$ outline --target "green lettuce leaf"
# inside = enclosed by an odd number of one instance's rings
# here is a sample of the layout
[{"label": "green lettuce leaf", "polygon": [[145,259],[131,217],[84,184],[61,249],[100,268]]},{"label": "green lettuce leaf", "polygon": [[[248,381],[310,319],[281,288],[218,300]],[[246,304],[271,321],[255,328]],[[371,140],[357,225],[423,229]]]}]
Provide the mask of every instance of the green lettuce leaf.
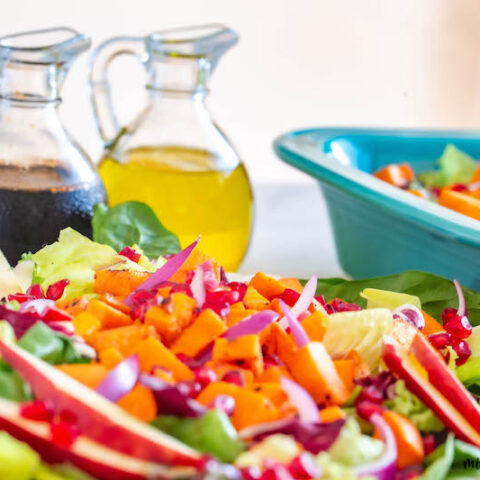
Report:
[{"label": "green lettuce leaf", "polygon": [[421,480],[445,480],[453,464],[455,453],[455,442],[453,434],[449,434],[445,443],[441,445],[425,459],[425,463],[428,465],[423,474],[418,478]]},{"label": "green lettuce leaf", "polygon": [[[358,480],[357,476],[354,472],[353,468],[344,465],[333,460],[327,452],[323,452],[316,456],[316,462],[320,468],[322,472],[321,480]],[[374,480],[373,477],[362,477],[362,480]]]},{"label": "green lettuce leaf", "polygon": [[5,432],[1,430],[0,435],[0,478],[3,480],[31,480],[41,465],[41,460],[39,455],[26,444],[13,438]]},{"label": "green lettuce leaf", "polygon": [[410,419],[422,433],[437,432],[444,430],[444,425],[437,418],[432,411],[425,406],[416,396],[409,392],[403,381],[397,381],[394,387],[394,391],[395,395],[392,399],[387,401],[386,404],[389,409],[401,414]]},{"label": "green lettuce leaf", "polygon": [[[349,302],[355,303],[365,307],[366,303],[360,294],[366,288],[373,288],[414,295],[420,299],[423,309],[435,318],[440,320],[442,310],[447,307],[458,307],[458,300],[455,288],[452,281],[443,277],[429,273],[417,271],[407,271],[397,274],[367,279],[349,280],[340,278],[318,279],[317,294],[323,295],[327,301],[337,297]],[[480,324],[480,293],[467,288],[463,288],[470,321],[474,326]]]},{"label": "green lettuce leaf", "polygon": [[142,249],[146,256],[152,259],[170,253],[178,253],[181,249],[177,236],[165,228],[150,207],[144,203],[131,201],[120,204],[110,208],[103,204],[95,204],[92,222],[94,240],[100,243],[108,245],[119,251],[126,246],[138,245]]},{"label": "green lettuce leaf", "polygon": [[10,369],[9,370],[1,368],[0,371],[0,397],[17,402],[22,402],[31,400],[32,396],[30,388],[24,382],[18,374]]},{"label": "green lettuce leaf", "polygon": [[458,149],[453,145],[447,145],[442,155],[437,161],[437,165],[438,169],[430,172],[419,174],[419,178],[424,185],[428,187],[442,187],[459,183],[465,184],[469,183],[477,167],[477,162],[471,157]]},{"label": "green lettuce leaf", "polygon": [[328,450],[331,460],[344,466],[351,467],[370,462],[381,455],[384,448],[383,442],[375,439],[367,435],[363,435],[358,424],[353,418],[349,418],[342,429],[338,437]]},{"label": "green lettuce leaf", "polygon": [[64,335],[56,333],[43,322],[36,322],[22,337],[17,344],[40,359],[41,359],[53,365],[63,364],[80,363],[87,361],[76,351],[70,338]]},{"label": "green lettuce leaf", "polygon": [[[64,298],[93,293],[93,287],[95,271],[119,262],[120,258],[117,253],[112,247],[94,242],[69,227],[60,232],[58,241],[41,249],[31,256],[36,265],[35,274],[36,280],[45,288],[61,279],[69,279],[70,283],[65,290]],[[140,269],[136,263],[125,260],[124,268],[131,268]]]}]

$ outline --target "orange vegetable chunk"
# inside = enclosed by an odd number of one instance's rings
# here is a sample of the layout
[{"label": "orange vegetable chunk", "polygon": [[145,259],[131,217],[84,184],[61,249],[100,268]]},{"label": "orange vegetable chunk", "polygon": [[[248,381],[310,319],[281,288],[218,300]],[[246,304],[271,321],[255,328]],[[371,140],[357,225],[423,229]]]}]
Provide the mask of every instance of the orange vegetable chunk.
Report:
[{"label": "orange vegetable chunk", "polygon": [[154,326],[163,341],[166,345],[171,345],[180,334],[182,330],[190,324],[196,304],[194,299],[182,293],[173,293],[170,298],[170,302],[165,305],[157,306],[149,309],[145,316],[145,324]]},{"label": "orange vegetable chunk", "polygon": [[101,321],[95,316],[86,312],[82,311],[73,318],[73,324],[75,333],[80,336],[83,337],[90,335],[97,331],[101,328]]},{"label": "orange vegetable chunk", "polygon": [[269,306],[269,300],[262,295],[253,287],[249,286],[245,294],[243,301],[244,304],[247,309],[260,310],[266,310]]},{"label": "orange vegetable chunk", "polygon": [[325,314],[320,311],[316,311],[310,315],[303,320],[301,324],[311,341],[318,342],[322,341],[326,331],[325,319]]},{"label": "orange vegetable chunk", "polygon": [[422,312],[425,322],[425,326],[422,332],[425,335],[442,332],[446,330],[443,327],[435,318],[431,316],[426,312],[422,310]]},{"label": "orange vegetable chunk", "polygon": [[60,300],[56,302],[57,307],[65,311],[71,315],[74,316],[85,310],[89,300],[84,297],[76,297],[67,299],[63,300]]},{"label": "orange vegetable chunk", "polygon": [[102,329],[109,329],[129,325],[133,322],[129,316],[98,299],[92,299],[87,306],[86,312],[94,316],[99,320],[100,320]]},{"label": "orange vegetable chunk", "polygon": [[253,287],[264,297],[268,299],[283,293],[286,287],[279,281],[261,272],[259,272],[254,275],[254,277],[250,280],[249,285]]},{"label": "orange vegetable chunk", "polygon": [[147,272],[132,271],[126,270],[100,270],[95,273],[94,289],[95,293],[102,294],[108,294],[121,297],[125,297],[142,284],[151,274]]},{"label": "orange vegetable chunk", "polygon": [[92,363],[90,364],[72,364],[58,365],[57,368],[79,382],[93,389],[97,388],[107,375],[109,371],[102,364],[96,363]]},{"label": "orange vegetable chunk", "polygon": [[298,293],[302,293],[303,291],[303,286],[297,278],[291,277],[284,277],[286,278],[282,278],[279,280],[285,287],[295,291]]},{"label": "orange vegetable chunk", "polygon": [[320,417],[322,422],[326,423],[330,423],[337,420],[346,418],[346,414],[342,409],[337,406],[331,406],[320,410]]},{"label": "orange vegetable chunk", "polygon": [[185,354],[191,357],[195,356],[199,353],[217,337],[226,331],[227,328],[224,321],[211,309],[204,309],[188,328],[186,328],[172,346],[172,352],[176,354],[181,353]]},{"label": "orange vegetable chunk", "polygon": [[268,354],[277,356],[284,364],[288,365],[297,349],[295,342],[290,335],[286,333],[278,323],[274,322],[267,327],[260,335],[264,351]]},{"label": "orange vegetable chunk", "polygon": [[129,413],[144,422],[148,423],[155,419],[157,412],[156,402],[153,394],[151,390],[141,384],[137,384],[129,393],[121,398],[117,403],[117,405],[123,408]]},{"label": "orange vegetable chunk", "polygon": [[[397,467],[401,469],[412,465],[419,464],[423,461],[424,455],[424,450],[422,438],[416,426],[406,417],[396,412],[387,410],[383,412],[382,417],[391,429],[395,437],[398,452]],[[380,437],[379,432],[375,431],[373,437],[379,439]]]},{"label": "orange vegetable chunk", "polygon": [[287,365],[295,380],[309,392],[317,403],[329,405],[342,405],[349,398],[349,392],[337,371],[333,362],[322,343],[318,342],[311,342],[296,351]]},{"label": "orange vegetable chunk", "polygon": [[139,357],[142,372],[150,373],[153,367],[157,366],[165,368],[170,371],[177,381],[190,380],[194,380],[194,373],[182,362],[158,339],[154,337],[150,337],[136,344],[135,352]]},{"label": "orange vegetable chunk", "polygon": [[443,206],[451,209],[477,220],[480,220],[480,200],[467,194],[444,188],[442,190],[438,199],[438,203]]},{"label": "orange vegetable chunk", "polygon": [[222,395],[231,395],[235,400],[235,410],[232,417],[232,422],[236,429],[239,430],[248,426],[256,424],[275,420],[279,418],[279,414],[278,410],[270,399],[256,392],[238,386],[231,383],[219,381],[211,383],[204,388],[197,398],[197,401],[206,406],[210,406],[217,396]]},{"label": "orange vegetable chunk", "polygon": [[103,350],[98,353],[99,359],[102,365],[103,365],[108,369],[112,369],[123,360],[123,356],[121,354],[119,350],[113,347],[110,347]]},{"label": "orange vegetable chunk", "polygon": [[338,360],[334,360],[333,362],[338,373],[344,384],[350,393],[352,392],[355,387],[354,383],[356,366],[354,360],[344,359],[340,359]]},{"label": "orange vegetable chunk", "polygon": [[220,280],[220,265],[211,257],[200,249],[199,250],[198,245],[191,253],[187,259],[177,272],[170,278],[171,281],[179,283],[185,283],[186,281],[188,272],[195,269],[200,265],[207,261],[211,262],[217,279]]},{"label": "orange vegetable chunk", "polygon": [[372,175],[386,182],[398,187],[403,188],[407,186],[415,177],[414,173],[409,164],[403,163],[405,164],[392,164],[384,167],[379,170]]},{"label": "orange vegetable chunk", "polygon": [[244,335],[232,341],[222,338],[216,338],[213,351],[213,361],[219,362],[232,363],[238,366],[246,366],[251,369],[256,375],[263,372],[263,359],[260,338],[258,335]]}]

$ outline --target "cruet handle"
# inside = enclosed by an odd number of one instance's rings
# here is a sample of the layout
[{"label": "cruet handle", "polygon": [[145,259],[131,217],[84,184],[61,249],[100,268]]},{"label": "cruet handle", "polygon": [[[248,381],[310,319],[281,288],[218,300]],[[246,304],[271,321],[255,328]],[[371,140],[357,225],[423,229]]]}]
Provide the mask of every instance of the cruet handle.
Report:
[{"label": "cruet handle", "polygon": [[109,78],[108,73],[111,62],[120,55],[131,55],[135,57],[144,65],[146,57],[145,42],[145,37],[121,36],[123,37],[114,37],[104,42],[97,47],[91,56],[89,78],[91,101],[98,130],[106,146],[112,145],[124,131],[118,120],[117,114],[113,105]]}]

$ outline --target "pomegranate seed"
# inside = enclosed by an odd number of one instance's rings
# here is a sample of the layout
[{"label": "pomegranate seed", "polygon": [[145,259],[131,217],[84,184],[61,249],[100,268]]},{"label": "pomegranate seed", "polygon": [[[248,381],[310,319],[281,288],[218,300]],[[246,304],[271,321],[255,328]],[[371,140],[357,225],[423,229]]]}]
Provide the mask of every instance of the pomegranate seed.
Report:
[{"label": "pomegranate seed", "polygon": [[78,419],[77,414],[76,414],[70,410],[62,410],[59,415],[59,418],[62,422],[75,425],[76,424]]},{"label": "pomegranate seed", "polygon": [[383,393],[376,388],[372,385],[373,386],[368,386],[363,388],[357,397],[356,396],[355,403],[358,404],[364,402],[368,402],[381,404],[384,399]]},{"label": "pomegranate seed", "polygon": [[310,479],[319,478],[321,473],[319,468],[311,455],[303,453],[302,454],[294,458],[288,466],[289,473],[296,479],[301,480],[306,480]]},{"label": "pomegranate seed", "polygon": [[134,249],[128,246],[125,246],[119,253],[119,255],[125,256],[127,258],[136,263],[138,263],[141,257],[141,254]]},{"label": "pomegranate seed", "polygon": [[235,407],[235,399],[228,395],[218,395],[214,400],[212,406],[214,408],[225,413],[226,415],[230,416],[234,413]]},{"label": "pomegranate seed", "polygon": [[266,368],[273,366],[278,366],[282,365],[282,363],[279,357],[273,354],[267,353],[266,355],[264,352],[263,357],[265,369]]},{"label": "pomegranate seed", "polygon": [[14,293],[16,294],[12,294],[8,295],[7,300],[10,301],[16,301],[21,304],[26,302],[27,301],[34,299],[32,296],[22,293]]},{"label": "pomegranate seed", "polygon": [[432,189],[431,187],[431,192],[435,197],[439,197],[441,192],[441,189],[437,187],[433,187]]},{"label": "pomegranate seed", "polygon": [[467,317],[462,315],[462,317],[458,316],[455,309],[449,308],[445,308],[442,313],[442,319],[444,327],[454,338],[458,339],[462,339],[466,338],[470,335],[472,331],[472,327]]},{"label": "pomegranate seed", "polygon": [[43,291],[42,287],[38,284],[33,284],[27,289],[26,294],[34,298],[35,299],[44,299],[45,297],[44,291]]},{"label": "pomegranate seed", "polygon": [[324,307],[327,314],[331,314],[336,313],[336,312],[332,305],[328,303],[324,305]]},{"label": "pomegranate seed", "polygon": [[245,283],[239,282],[229,282],[231,283],[227,283],[227,285],[231,290],[236,292],[239,294],[238,301],[243,301],[246,292],[248,287]]},{"label": "pomegranate seed", "polygon": [[275,464],[270,467],[265,469],[262,473],[260,480],[292,480],[292,476],[289,471],[284,465],[280,464]]},{"label": "pomegranate seed", "polygon": [[168,260],[174,257],[176,255],[172,253],[168,254],[163,255],[163,258],[166,260]]},{"label": "pomegranate seed", "polygon": [[193,295],[190,286],[185,283],[177,283],[172,286],[170,290],[170,294],[177,293],[183,293],[191,297],[193,297]]},{"label": "pomegranate seed", "polygon": [[194,358],[182,353],[178,353],[180,354],[176,354],[176,357],[183,363],[191,369],[196,370],[196,369],[200,369],[203,365],[203,364]]},{"label": "pomegranate seed", "polygon": [[323,295],[319,295],[315,297],[315,300],[319,302],[324,308],[326,304],[325,299]]},{"label": "pomegranate seed", "polygon": [[243,375],[241,371],[235,370],[231,370],[227,372],[226,372],[222,378],[222,381],[230,383],[237,385],[241,387],[245,387],[245,380]]},{"label": "pomegranate seed", "polygon": [[363,309],[358,305],[354,304],[345,302],[343,300],[335,298],[330,301],[330,303],[335,311],[336,312],[358,311]]},{"label": "pomegranate seed", "polygon": [[367,420],[375,413],[382,414],[384,410],[383,406],[377,403],[367,401],[363,401],[356,405],[356,409],[359,416]]},{"label": "pomegranate seed", "polygon": [[286,288],[283,293],[282,292],[281,298],[288,306],[292,307],[296,304],[301,294],[292,289]]},{"label": "pomegranate seed", "polygon": [[68,279],[64,279],[57,282],[49,286],[47,289],[46,295],[47,299],[54,300],[54,301],[59,300],[62,296],[67,285],[69,285],[70,281]]},{"label": "pomegranate seed", "polygon": [[467,191],[468,189],[469,188],[465,185],[460,183],[458,183],[451,186],[450,189],[458,192]]},{"label": "pomegranate seed", "polygon": [[195,371],[195,380],[200,384],[202,389],[206,387],[209,384],[218,380],[218,377],[216,373],[213,369],[206,367],[203,366]]},{"label": "pomegranate seed", "polygon": [[60,421],[51,423],[50,428],[52,443],[62,448],[69,448],[75,441],[80,434],[80,431],[78,427],[70,423]]},{"label": "pomegranate seed", "polygon": [[217,279],[215,271],[212,262],[207,260],[202,264],[202,268],[204,273],[204,284],[207,291],[211,291],[217,289],[220,283]]},{"label": "pomegranate seed", "polygon": [[456,365],[459,366],[464,364],[472,354],[469,344],[463,340],[453,340],[452,347],[458,356],[455,361]]},{"label": "pomegranate seed", "polygon": [[202,388],[199,382],[193,381],[185,381],[177,383],[175,387],[179,390],[181,394],[190,398],[194,398],[199,394],[202,389]]},{"label": "pomegranate seed", "polygon": [[30,402],[21,404],[19,412],[22,417],[37,421],[51,421],[53,417],[53,411],[46,406],[45,402],[41,401],[34,401]]},{"label": "pomegranate seed", "polygon": [[49,322],[54,322],[71,321],[72,317],[67,313],[59,309],[53,307],[51,308],[46,308],[42,317],[43,320],[48,323]]},{"label": "pomegranate seed", "polygon": [[209,302],[221,302],[230,305],[239,301],[240,295],[239,291],[233,290],[220,290],[212,292],[207,292],[206,300]]},{"label": "pomegranate seed", "polygon": [[437,447],[437,443],[434,435],[433,434],[429,434],[422,438],[423,442],[423,443],[425,455],[426,456],[433,452],[436,448]]},{"label": "pomegranate seed", "polygon": [[430,335],[427,337],[430,342],[435,349],[440,350],[447,347],[447,346],[451,345],[452,341],[452,336],[447,332],[443,332],[439,333]]},{"label": "pomegranate seed", "polygon": [[138,290],[132,295],[131,300],[133,305],[136,306],[145,303],[150,300],[155,299],[155,295],[151,292],[146,290]]}]

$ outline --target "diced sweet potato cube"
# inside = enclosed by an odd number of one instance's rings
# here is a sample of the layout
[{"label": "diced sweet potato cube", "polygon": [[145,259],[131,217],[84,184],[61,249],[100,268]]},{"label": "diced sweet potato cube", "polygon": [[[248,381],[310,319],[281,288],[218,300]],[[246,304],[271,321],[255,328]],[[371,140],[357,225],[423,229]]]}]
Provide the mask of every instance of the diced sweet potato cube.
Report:
[{"label": "diced sweet potato cube", "polygon": [[326,331],[326,315],[319,311],[315,311],[315,312],[311,314],[302,321],[301,324],[311,341],[318,342],[322,341]]},{"label": "diced sweet potato cube", "polygon": [[254,275],[254,277],[250,280],[249,285],[253,287],[264,297],[268,299],[282,294],[286,287],[279,281],[261,272],[259,272]]},{"label": "diced sweet potato cube", "polygon": [[249,286],[245,294],[243,301],[244,304],[247,309],[260,310],[266,310],[269,306],[269,300],[262,295],[253,287]]},{"label": "diced sweet potato cube", "polygon": [[92,299],[86,307],[86,312],[96,317],[100,320],[102,329],[109,329],[128,325],[132,324],[132,320],[129,316],[98,299]]},{"label": "diced sweet potato cube", "polygon": [[157,412],[157,405],[153,394],[151,390],[141,384],[137,384],[131,391],[117,402],[117,405],[123,408],[129,413],[144,422],[148,423],[155,419]]},{"label": "diced sweet potato cube", "polygon": [[152,273],[126,270],[100,270],[95,273],[94,292],[100,294],[105,294],[107,293],[116,296],[125,297],[142,284]]}]

